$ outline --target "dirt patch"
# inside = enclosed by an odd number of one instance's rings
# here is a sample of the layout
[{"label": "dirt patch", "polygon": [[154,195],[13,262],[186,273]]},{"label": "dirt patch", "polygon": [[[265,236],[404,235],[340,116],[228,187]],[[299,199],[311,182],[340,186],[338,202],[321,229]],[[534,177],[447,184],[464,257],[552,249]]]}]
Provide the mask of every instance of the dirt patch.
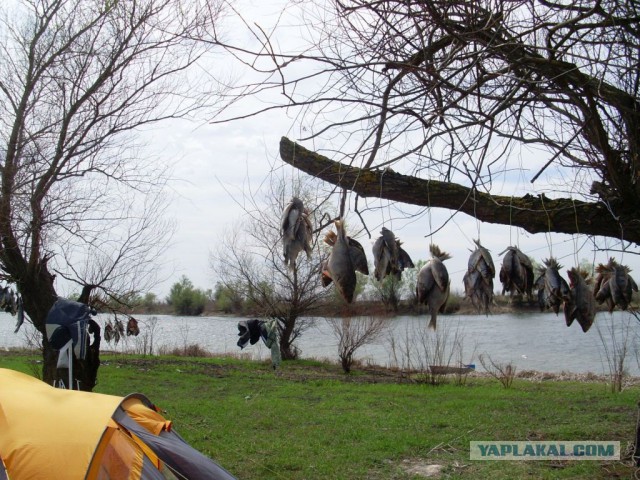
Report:
[{"label": "dirt patch", "polygon": [[428,478],[440,478],[443,470],[445,466],[440,464],[430,464],[422,460],[416,459],[409,460],[405,460],[400,464],[403,471],[410,475]]}]

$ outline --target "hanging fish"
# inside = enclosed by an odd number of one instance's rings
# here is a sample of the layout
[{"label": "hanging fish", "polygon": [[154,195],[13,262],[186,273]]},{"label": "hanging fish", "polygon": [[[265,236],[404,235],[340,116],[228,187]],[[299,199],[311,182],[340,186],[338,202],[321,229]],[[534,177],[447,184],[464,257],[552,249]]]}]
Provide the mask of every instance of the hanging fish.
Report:
[{"label": "hanging fish", "polygon": [[567,271],[569,280],[570,292],[569,298],[565,299],[563,308],[567,327],[570,326],[575,319],[579,323],[584,333],[586,333],[593,323],[596,312],[596,308],[594,295],[586,280],[587,273],[575,267]]},{"label": "hanging fish", "polygon": [[6,306],[8,302],[9,294],[9,288],[10,287],[6,286],[4,287],[0,287],[0,308],[4,311]]},{"label": "hanging fish", "polygon": [[465,289],[465,295],[469,298],[476,309],[488,315],[490,306],[493,302],[493,279],[495,276],[495,267],[489,251],[480,244],[479,240],[473,240],[477,247],[472,253],[468,262],[468,268],[463,278],[463,282]]},{"label": "hanging fish", "polygon": [[304,207],[303,202],[298,197],[293,197],[289,204],[285,208],[281,220],[281,233],[283,245],[283,254],[285,263],[289,268],[293,270],[298,255],[301,251],[305,251],[309,259],[311,255],[312,227],[309,218],[308,212]]},{"label": "hanging fish", "polygon": [[392,231],[383,226],[380,232],[381,236],[375,241],[372,249],[374,257],[374,275],[377,281],[382,281],[397,266],[399,254],[398,247],[395,236]]},{"label": "hanging fish", "polygon": [[381,235],[374,243],[372,249],[374,257],[375,279],[382,282],[387,275],[393,275],[399,280],[401,279],[402,271],[407,268],[414,268],[414,265],[408,253],[401,247],[402,243],[388,228],[382,226]]},{"label": "hanging fish", "polygon": [[117,345],[121,338],[125,337],[124,336],[125,329],[123,324],[122,321],[117,318],[116,318],[113,323],[113,327],[112,336],[113,339],[115,344]]},{"label": "hanging fish", "polygon": [[421,269],[418,273],[416,284],[416,296],[419,304],[423,304],[427,305],[431,316],[429,324],[429,328],[436,330],[437,314],[443,312],[449,295],[450,287],[450,282],[448,272],[443,262],[452,257],[447,253],[441,251],[438,246],[431,244],[430,249],[432,257]]},{"label": "hanging fish", "polygon": [[16,315],[17,309],[16,296],[14,292],[11,288],[7,286],[3,294],[3,308],[6,313],[10,313],[12,315]]},{"label": "hanging fish", "polygon": [[342,220],[336,220],[335,224],[337,232],[336,239],[331,252],[327,261],[326,270],[328,275],[332,280],[341,295],[348,303],[352,303],[357,281],[354,265],[351,257],[349,243]]},{"label": "hanging fish", "polygon": [[[347,238],[349,249],[349,253],[355,270],[365,275],[369,275],[368,263],[364,247],[356,240],[349,236]],[[324,242],[333,247],[335,244],[337,237],[336,233],[332,230],[327,232],[324,238]]]},{"label": "hanging fish", "polygon": [[17,317],[16,326],[14,332],[16,334],[19,330],[24,321],[24,308],[22,299],[21,295],[18,295],[16,300],[17,304]]},{"label": "hanging fish", "polygon": [[600,304],[606,302],[610,314],[617,305],[623,310],[627,309],[631,301],[633,293],[638,291],[637,285],[633,279],[629,274],[630,270],[627,266],[619,264],[611,257],[607,265],[599,264],[596,268],[597,275],[594,290],[595,300]]},{"label": "hanging fish", "polygon": [[109,344],[111,341],[114,337],[114,328],[111,322],[109,320],[105,326],[104,333],[104,338]]},{"label": "hanging fish", "polygon": [[551,258],[543,260],[544,266],[539,268],[539,278],[533,283],[538,290],[538,302],[542,311],[546,308],[550,308],[558,315],[560,307],[565,299],[569,298],[570,292],[569,286],[566,281],[560,275],[559,270],[563,267],[552,256]]},{"label": "hanging fish", "polygon": [[129,319],[127,323],[126,332],[127,336],[132,336],[130,335],[137,336],[140,332],[138,322],[134,317],[129,317]]},{"label": "hanging fish", "polygon": [[321,282],[322,286],[326,288],[326,287],[332,283],[332,281],[328,268],[328,258],[322,262],[321,265],[320,271],[321,275]]},{"label": "hanging fish", "polygon": [[499,278],[503,286],[502,294],[508,291],[511,295],[518,294],[523,295],[527,294],[529,299],[533,299],[532,290],[534,283],[534,275],[533,266],[529,257],[519,250],[517,247],[510,246],[499,255],[501,255],[506,252],[499,274]]},{"label": "hanging fish", "polygon": [[399,239],[396,239],[398,250],[398,269],[395,273],[399,281],[401,278],[401,272],[408,268],[416,268],[412,260],[406,251],[401,247],[402,243]]}]

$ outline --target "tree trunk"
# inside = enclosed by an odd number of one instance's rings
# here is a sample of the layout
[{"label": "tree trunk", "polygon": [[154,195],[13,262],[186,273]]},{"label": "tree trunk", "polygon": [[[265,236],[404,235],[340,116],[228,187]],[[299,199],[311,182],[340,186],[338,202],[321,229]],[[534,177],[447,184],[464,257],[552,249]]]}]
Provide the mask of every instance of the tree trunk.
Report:
[{"label": "tree trunk", "polygon": [[280,334],[280,349],[282,360],[293,360],[298,359],[299,351],[293,344],[291,339],[296,320],[287,319],[286,321],[279,322]]},{"label": "tree trunk", "polygon": [[[58,369],[57,365],[59,352],[51,347],[48,340],[46,328],[46,321],[49,311],[58,298],[53,285],[54,277],[49,273],[45,262],[33,273],[24,276],[24,281],[18,282],[17,287],[23,298],[24,310],[42,337],[42,353],[43,359],[42,380],[50,385],[58,384],[61,380],[68,389],[68,369]],[[90,320],[89,332],[93,335],[93,342],[88,346],[85,360],[73,359],[74,365],[74,376],[72,388],[91,392],[96,383],[98,368],[100,364],[99,355],[101,329],[95,321]]]},{"label": "tree trunk", "polygon": [[283,136],[280,143],[280,155],[283,161],[304,172],[364,197],[382,198],[403,203],[427,207],[437,207],[465,213],[485,222],[521,227],[531,233],[545,233],[549,232],[598,235],[616,238],[623,236],[625,240],[640,244],[640,218],[636,205],[616,205],[616,216],[602,203],[590,203],[568,198],[551,199],[543,195],[535,196],[510,197],[487,194],[461,185],[399,174],[390,169],[379,170],[363,169],[340,163],[308,150]]},{"label": "tree trunk", "polygon": [[42,265],[37,274],[27,274],[23,277],[23,281],[17,282],[17,287],[22,297],[24,309],[25,313],[32,322],[37,331],[40,333],[42,340],[42,353],[43,357],[42,376],[43,380],[51,386],[57,378],[56,370],[58,357],[57,352],[50,345],[47,338],[46,325],[46,319],[49,311],[57,299],[57,295],[53,286],[53,276],[49,274],[46,265]]}]

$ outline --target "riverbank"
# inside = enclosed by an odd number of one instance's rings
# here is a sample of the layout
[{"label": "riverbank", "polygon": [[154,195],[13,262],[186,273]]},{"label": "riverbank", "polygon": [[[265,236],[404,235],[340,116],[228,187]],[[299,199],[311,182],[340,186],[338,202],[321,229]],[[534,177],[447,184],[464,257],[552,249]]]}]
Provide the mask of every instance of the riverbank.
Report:
[{"label": "riverbank", "polygon": [[[434,383],[431,377],[426,377],[424,371],[410,370],[355,361],[351,374],[345,374],[338,361],[332,361],[325,358],[290,361],[284,362],[276,375],[294,381],[315,381],[319,380],[362,383],[423,384],[432,383],[445,384],[449,383],[462,384],[469,380],[480,379],[500,381],[479,365],[475,369],[463,374],[455,374],[439,375]],[[185,351],[180,348],[175,348],[166,354],[143,356],[107,350],[101,350],[101,360],[105,366],[125,360],[129,363],[138,365],[142,371],[149,365],[169,357],[179,359],[180,362],[186,362],[190,359],[227,360],[231,362],[228,366],[233,371],[233,361],[244,362],[249,361],[268,369],[270,360],[256,360],[241,354],[215,354],[196,348],[190,348]],[[532,370],[516,370],[513,375],[516,380],[535,383],[550,382],[564,382],[589,383],[610,386],[610,376],[591,373],[579,373],[564,371],[555,373]],[[8,348],[0,351],[0,367],[3,359],[24,359],[24,363],[31,364],[31,373],[37,374],[37,366],[41,363],[38,351],[20,348]],[[640,376],[625,375],[622,385],[623,390],[640,387]],[[225,369],[224,364],[221,369]]]}]

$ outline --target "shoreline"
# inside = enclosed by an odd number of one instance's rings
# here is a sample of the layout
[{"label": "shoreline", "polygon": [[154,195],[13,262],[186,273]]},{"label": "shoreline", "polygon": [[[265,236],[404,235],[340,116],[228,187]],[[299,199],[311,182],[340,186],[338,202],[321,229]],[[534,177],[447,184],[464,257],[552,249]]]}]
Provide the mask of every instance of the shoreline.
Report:
[{"label": "shoreline", "polygon": [[[298,378],[305,381],[312,379],[321,379],[373,383],[429,383],[421,379],[427,375],[424,371],[413,370],[409,371],[401,368],[370,364],[354,364],[352,373],[347,374],[343,372],[339,363],[326,358],[302,358],[302,359],[284,362],[276,375],[288,378]],[[247,361],[270,368],[270,360],[260,359],[247,359],[241,354],[214,354],[206,352],[199,356],[163,355],[144,356],[110,350],[101,350],[101,359],[102,367],[108,367],[119,362],[147,364],[153,363],[155,359],[177,363],[188,363],[195,358],[217,360],[231,359],[241,361]],[[533,370],[515,370],[514,379],[535,383],[556,382],[597,383],[605,385],[611,384],[609,376],[592,372],[578,373],[563,371],[558,373]],[[463,383],[469,379],[477,378],[498,380],[494,374],[476,369],[468,373],[440,375],[436,376],[444,383]],[[39,350],[14,347],[0,349],[0,357],[30,357],[39,355]],[[640,376],[625,375],[622,390],[640,385]],[[41,360],[34,360],[33,364],[40,364]]]}]

